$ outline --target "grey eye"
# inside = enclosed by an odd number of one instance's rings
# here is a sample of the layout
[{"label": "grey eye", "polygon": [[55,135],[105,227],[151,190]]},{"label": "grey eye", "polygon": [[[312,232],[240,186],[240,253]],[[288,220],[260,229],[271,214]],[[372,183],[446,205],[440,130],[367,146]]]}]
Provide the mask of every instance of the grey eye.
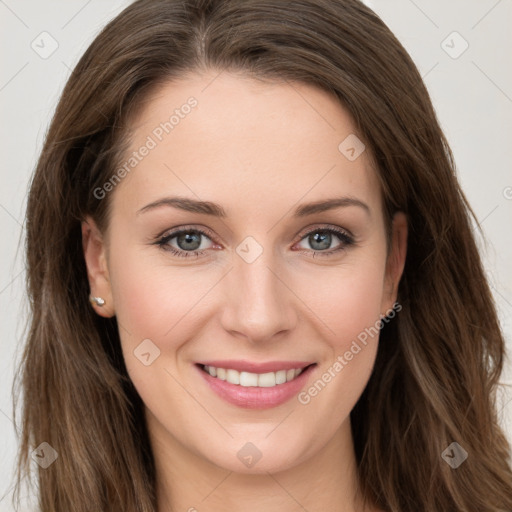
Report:
[{"label": "grey eye", "polygon": [[334,240],[333,237],[339,238],[339,236],[327,230],[315,230],[301,240],[300,244],[306,241],[309,245],[309,247],[300,246],[301,248],[310,249],[318,251],[323,251],[327,249],[332,249],[331,245]]}]

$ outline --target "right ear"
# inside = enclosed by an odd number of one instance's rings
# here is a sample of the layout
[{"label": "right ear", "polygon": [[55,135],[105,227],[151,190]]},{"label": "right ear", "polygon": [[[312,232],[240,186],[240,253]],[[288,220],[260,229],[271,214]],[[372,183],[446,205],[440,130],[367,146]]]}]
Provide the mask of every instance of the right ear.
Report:
[{"label": "right ear", "polygon": [[106,248],[103,237],[94,220],[88,215],[81,223],[82,235],[82,244],[86,266],[91,295],[95,297],[101,297],[106,303],[102,306],[92,303],[92,305],[98,315],[107,318],[114,316],[115,312],[106,256]]}]

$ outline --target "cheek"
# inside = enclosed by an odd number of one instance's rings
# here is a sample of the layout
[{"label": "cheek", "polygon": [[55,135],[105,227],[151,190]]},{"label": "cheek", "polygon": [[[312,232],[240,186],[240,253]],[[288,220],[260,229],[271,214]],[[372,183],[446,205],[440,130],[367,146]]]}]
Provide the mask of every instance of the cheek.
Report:
[{"label": "cheek", "polygon": [[339,351],[346,350],[352,341],[368,328],[374,325],[380,319],[382,296],[382,272],[373,272],[369,269],[365,272],[355,272],[338,283],[337,293],[333,292],[325,315],[335,334],[335,340],[332,345]]},{"label": "cheek", "polygon": [[[326,334],[322,337],[327,346],[329,355],[324,359],[317,373],[316,379],[309,388],[304,389],[299,401],[304,407],[314,403],[315,412],[333,415],[331,424],[333,428],[347,417],[366,385],[371,374],[377,352],[379,336],[379,326],[383,289],[384,262],[377,259],[365,262],[359,261],[360,265],[348,265],[335,272],[331,269],[324,286],[312,288],[312,281],[303,285],[317,291],[308,297],[308,307],[318,316],[323,326],[322,331]],[[307,292],[305,287],[301,293]]]},{"label": "cheek", "polygon": [[305,303],[310,310],[314,312],[317,318],[316,324],[320,319],[325,328],[326,338],[333,351],[344,351],[357,336],[367,328],[374,325],[380,318],[383,294],[385,260],[379,257],[353,259],[336,268],[317,270],[313,273],[305,273],[297,279],[296,291],[300,297],[306,297]]},{"label": "cheek", "polygon": [[126,244],[115,246],[113,242],[110,260],[111,282],[115,305],[115,312],[119,327],[119,331],[127,368],[129,373],[141,371],[141,366],[134,353],[142,342],[149,339],[162,351],[157,362],[159,367],[165,360],[175,359],[180,346],[190,338],[194,329],[204,321],[203,312],[210,298],[207,294],[215,285],[222,273],[209,270],[194,269],[158,263],[150,250],[129,249],[130,245]]},{"label": "cheek", "polygon": [[129,226],[120,226],[112,236],[109,263],[112,290],[114,297],[116,317],[122,322],[126,331],[148,338],[159,338],[165,332],[172,328],[173,324],[186,312],[187,302],[194,297],[197,284],[193,281],[199,281],[198,274],[179,267],[165,264],[165,258],[159,255],[159,247],[133,239]]}]

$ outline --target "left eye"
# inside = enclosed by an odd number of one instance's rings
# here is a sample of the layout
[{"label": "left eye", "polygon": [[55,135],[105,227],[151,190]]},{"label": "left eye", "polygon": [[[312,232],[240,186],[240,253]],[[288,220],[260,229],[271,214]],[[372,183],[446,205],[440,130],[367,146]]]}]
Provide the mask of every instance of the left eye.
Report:
[{"label": "left eye", "polygon": [[[346,245],[350,243],[348,235],[331,229],[317,229],[310,232],[304,236],[301,242],[306,241],[314,251],[319,251],[323,252],[328,249],[332,249],[331,245],[333,241],[333,236],[338,238],[338,240],[343,240],[335,247],[343,246],[343,241]],[[333,252],[332,250],[328,252]]]}]

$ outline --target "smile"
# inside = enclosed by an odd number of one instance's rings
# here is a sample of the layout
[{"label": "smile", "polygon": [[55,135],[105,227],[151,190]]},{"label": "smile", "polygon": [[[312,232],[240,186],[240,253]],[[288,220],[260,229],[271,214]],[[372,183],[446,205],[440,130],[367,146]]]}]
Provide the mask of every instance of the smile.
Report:
[{"label": "smile", "polygon": [[265,388],[277,386],[293,380],[303,372],[305,368],[300,368],[263,373],[252,373],[244,371],[240,372],[234,369],[228,369],[206,365],[202,365],[203,370],[211,376],[221,380],[226,381],[232,384],[247,387],[265,387]]},{"label": "smile", "polygon": [[216,361],[209,364],[199,362],[194,365],[202,379],[207,385],[208,392],[212,392],[226,402],[247,409],[268,409],[288,402],[304,388],[317,366],[316,363],[295,362],[251,363],[244,361]]}]

